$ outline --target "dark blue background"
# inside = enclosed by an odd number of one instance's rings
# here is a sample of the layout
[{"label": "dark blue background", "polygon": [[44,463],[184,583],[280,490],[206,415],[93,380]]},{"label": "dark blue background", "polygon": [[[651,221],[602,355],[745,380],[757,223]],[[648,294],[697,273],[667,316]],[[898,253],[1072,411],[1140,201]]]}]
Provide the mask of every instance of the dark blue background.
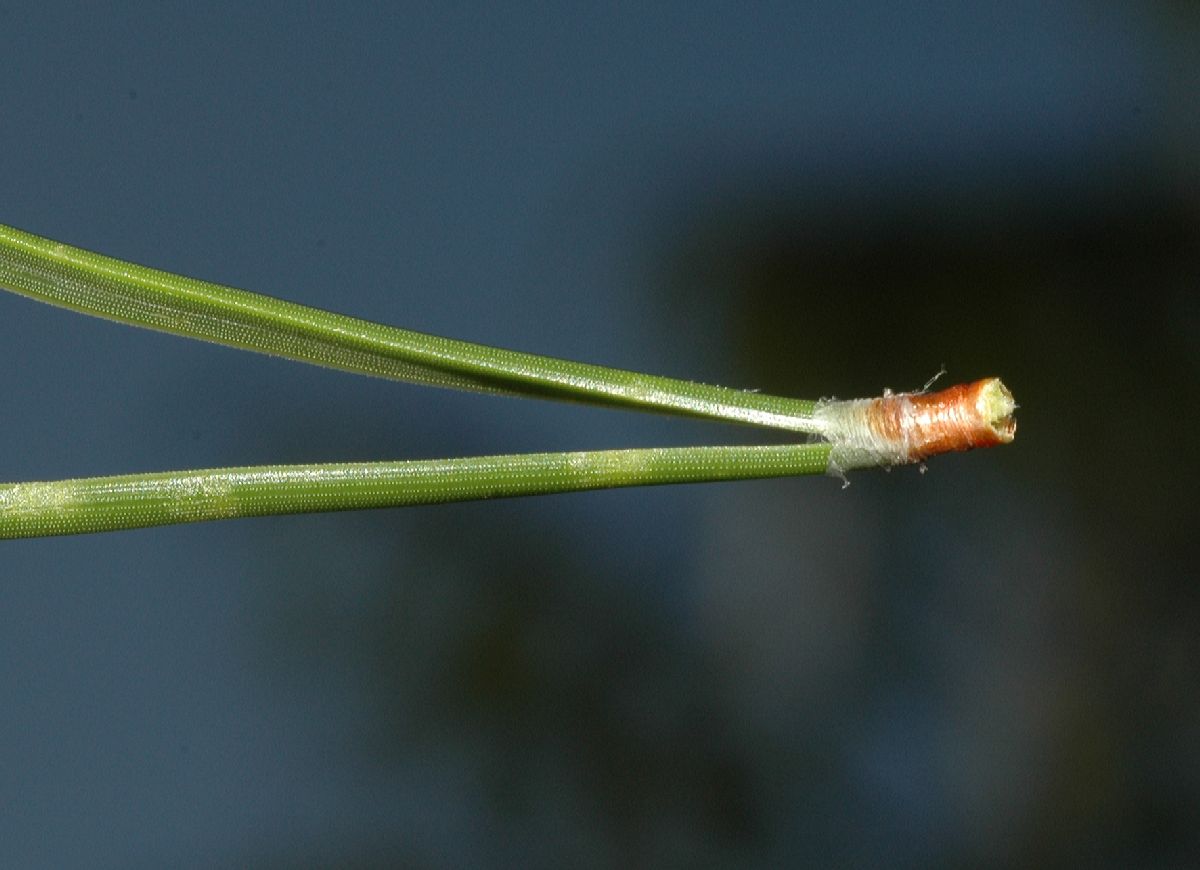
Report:
[{"label": "dark blue background", "polygon": [[[944,362],[953,381],[1002,375],[1023,405],[1013,447],[935,461],[928,472],[859,473],[847,491],[828,478],[628,491],[399,511],[265,519],[0,545],[0,862],[7,866],[414,865],[418,866],[1177,865],[1198,854],[1200,617],[1194,520],[1200,193],[1200,21],[1187,3],[822,4],[346,5],[255,4],[0,5],[0,221],[113,256],[415,329],[635,369],[811,397],[919,387]],[[755,432],[649,416],[453,393],[360,378],[118,326],[0,296],[0,480],[22,480],[204,466],[748,440]]]}]

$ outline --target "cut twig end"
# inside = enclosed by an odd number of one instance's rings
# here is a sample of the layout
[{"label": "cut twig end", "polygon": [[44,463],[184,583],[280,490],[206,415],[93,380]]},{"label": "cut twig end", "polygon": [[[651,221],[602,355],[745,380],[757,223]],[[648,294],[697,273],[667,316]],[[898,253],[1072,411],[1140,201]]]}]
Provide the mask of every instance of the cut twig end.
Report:
[{"label": "cut twig end", "polygon": [[988,427],[995,439],[994,444],[1011,443],[1015,437],[1017,423],[1013,415],[1017,406],[1012,394],[999,378],[990,378],[977,382],[978,392],[975,405],[982,425]]}]

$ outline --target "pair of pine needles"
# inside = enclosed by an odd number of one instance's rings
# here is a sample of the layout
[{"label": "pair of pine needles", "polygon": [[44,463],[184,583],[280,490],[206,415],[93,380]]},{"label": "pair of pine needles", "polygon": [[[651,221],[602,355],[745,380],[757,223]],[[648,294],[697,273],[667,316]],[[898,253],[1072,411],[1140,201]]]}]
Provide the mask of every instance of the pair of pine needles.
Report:
[{"label": "pair of pine needles", "polygon": [[747,479],[844,472],[854,468],[914,463],[943,452],[1008,443],[1015,433],[1013,397],[998,379],[992,378],[935,392],[891,393],[870,400],[816,401],[774,396],[513,351],[396,328],[124,262],[0,225],[0,288],[51,304],[133,325],[362,374],[457,389],[639,409],[785,430],[818,439],[786,445],[700,446],[503,455],[445,459],[221,468],[50,481],[0,484],[0,538],[64,535],[249,516],[389,507],[631,486]]}]

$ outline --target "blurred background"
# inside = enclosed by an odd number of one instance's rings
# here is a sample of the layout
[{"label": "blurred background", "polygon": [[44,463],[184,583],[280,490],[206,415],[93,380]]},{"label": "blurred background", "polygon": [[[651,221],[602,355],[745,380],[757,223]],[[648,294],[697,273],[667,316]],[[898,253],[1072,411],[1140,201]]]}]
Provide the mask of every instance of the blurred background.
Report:
[{"label": "blurred background", "polygon": [[[811,479],[608,492],[422,509],[274,518],[0,545],[0,864],[13,867],[126,866],[1183,866],[1200,856],[1200,631],[1194,430],[1200,372],[1200,16],[1194,3],[1160,2],[589,4],[498,8],[482,4],[139,4],[135,9],[0,3],[0,222],[114,256],[414,329],[638,370],[806,397],[917,389],[944,364],[948,383],[999,374],[1022,403],[1015,445],[851,480]],[[746,441],[765,437],[748,429],[378,382],[123,327],[1,295],[0,480],[24,480],[203,466]]]}]

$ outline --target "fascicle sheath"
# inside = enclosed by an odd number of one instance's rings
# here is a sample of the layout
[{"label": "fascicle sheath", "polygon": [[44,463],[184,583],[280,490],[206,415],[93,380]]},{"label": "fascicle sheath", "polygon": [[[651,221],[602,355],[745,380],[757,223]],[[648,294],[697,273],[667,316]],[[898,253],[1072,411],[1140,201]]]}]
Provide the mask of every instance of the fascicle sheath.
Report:
[{"label": "fascicle sheath", "polygon": [[832,444],[830,464],[834,473],[856,468],[916,463],[938,454],[1009,443],[1015,438],[1016,424],[1013,416],[1016,406],[1011,393],[998,378],[988,378],[934,392],[890,393],[878,398],[820,402],[813,416],[821,435]]}]

